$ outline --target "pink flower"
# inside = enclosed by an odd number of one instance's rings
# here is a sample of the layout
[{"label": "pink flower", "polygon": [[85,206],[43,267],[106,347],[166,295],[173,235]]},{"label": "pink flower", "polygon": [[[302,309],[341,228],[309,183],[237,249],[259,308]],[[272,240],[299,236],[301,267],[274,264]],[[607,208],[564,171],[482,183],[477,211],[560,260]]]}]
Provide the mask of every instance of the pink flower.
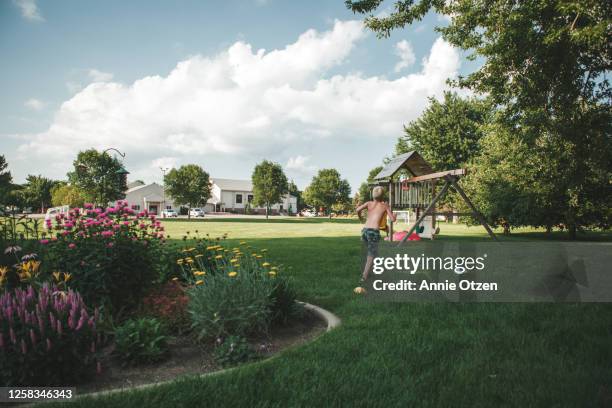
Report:
[{"label": "pink flower", "polygon": [[85,203],[84,206],[85,209],[91,209],[93,208],[93,204],[91,203]]},{"label": "pink flower", "polygon": [[114,234],[113,233],[112,231],[104,230],[106,231],[102,231],[101,235],[104,237],[110,237]]},{"label": "pink flower", "polygon": [[49,241],[48,239],[41,239],[39,242],[41,243],[39,244],[46,245],[50,242]]},{"label": "pink flower", "polygon": [[111,248],[115,245],[111,242],[110,242],[106,245],[108,248]]},{"label": "pink flower", "polygon": [[76,247],[76,244],[72,243],[71,242],[68,246],[68,248],[73,249]]}]

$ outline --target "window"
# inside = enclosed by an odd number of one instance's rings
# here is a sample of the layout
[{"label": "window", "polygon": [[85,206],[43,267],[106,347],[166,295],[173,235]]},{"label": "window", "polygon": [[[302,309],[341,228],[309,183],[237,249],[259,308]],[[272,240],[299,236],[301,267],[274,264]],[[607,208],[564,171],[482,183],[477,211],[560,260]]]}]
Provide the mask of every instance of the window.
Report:
[{"label": "window", "polygon": [[140,205],[136,205],[138,204],[134,205],[133,204],[132,209],[135,210],[139,211],[140,209]]},{"label": "window", "polygon": [[168,205],[166,207],[167,210],[171,210],[172,208],[172,206]]},{"label": "window", "polygon": [[252,194],[248,194],[250,195],[247,195],[247,199],[248,203],[252,203],[253,199],[253,195]]},{"label": "window", "polygon": [[242,204],[242,200],[243,198],[242,194],[236,194],[236,204]]}]

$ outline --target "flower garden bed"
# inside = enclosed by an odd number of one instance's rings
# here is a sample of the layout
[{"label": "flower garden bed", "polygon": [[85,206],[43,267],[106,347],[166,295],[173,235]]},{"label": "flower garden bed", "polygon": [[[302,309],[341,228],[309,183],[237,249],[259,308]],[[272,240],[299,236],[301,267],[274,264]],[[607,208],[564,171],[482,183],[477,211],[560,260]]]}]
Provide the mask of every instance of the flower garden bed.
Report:
[{"label": "flower garden bed", "polygon": [[29,239],[17,230],[18,222],[0,224],[0,244],[4,249],[0,264],[0,386],[48,386],[66,384],[87,384],[85,389],[98,390],[166,380],[185,374],[203,373],[259,359],[319,334],[324,324],[313,318],[297,300],[292,280],[283,273],[283,267],[268,259],[267,250],[251,247],[246,241],[229,245],[226,234],[216,237],[187,233],[182,240],[169,244],[160,220],[146,211],[137,212],[120,200],[115,206],[102,209],[86,203],[84,210],[76,208],[45,222],[46,232],[23,224],[23,230],[30,231]]},{"label": "flower garden bed", "polygon": [[[113,356],[113,346],[108,347],[102,351],[102,363],[105,369],[91,381],[77,386],[77,394],[82,395],[88,393],[124,389],[173,380],[183,376],[197,375],[215,372],[225,368],[216,362],[212,350],[200,346],[189,336],[179,336],[169,341],[169,355],[167,359],[159,363],[135,366],[123,366],[120,359]],[[274,327],[267,336],[252,339],[248,342],[256,350],[255,361],[263,360],[294,346],[298,346],[316,338],[326,330],[328,323],[319,316],[312,312],[308,312],[300,319],[287,326]]]}]

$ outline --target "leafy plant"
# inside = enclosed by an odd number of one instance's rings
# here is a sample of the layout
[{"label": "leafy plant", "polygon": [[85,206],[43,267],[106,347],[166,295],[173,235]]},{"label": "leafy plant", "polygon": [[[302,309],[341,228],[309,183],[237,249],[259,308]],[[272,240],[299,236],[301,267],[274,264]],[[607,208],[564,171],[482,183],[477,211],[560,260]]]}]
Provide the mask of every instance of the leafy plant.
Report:
[{"label": "leafy plant", "polygon": [[125,322],[115,330],[115,353],[127,364],[139,364],[156,362],[164,359],[167,355],[168,351],[167,336],[162,322],[154,318],[142,318],[138,319],[130,319]]},{"label": "leafy plant", "polygon": [[193,327],[196,331],[199,339],[204,341],[232,335],[245,336],[267,332],[271,321],[271,300],[269,295],[271,291],[270,281],[253,274],[234,275],[231,271],[228,275],[222,274],[216,274],[209,276],[204,284],[197,285],[189,289],[189,303],[188,310],[191,316]]},{"label": "leafy plant", "polygon": [[61,291],[57,286],[46,283],[38,290],[31,285],[24,289],[19,288],[4,292],[0,298],[0,382],[2,386],[51,385],[64,385],[77,382],[92,375],[100,367],[96,359],[96,351],[100,343],[100,336],[96,329],[99,319],[97,308],[91,316],[80,295],[73,290]]},{"label": "leafy plant", "polygon": [[149,292],[143,299],[141,310],[142,315],[156,318],[160,320],[172,333],[176,332],[180,333],[185,331],[189,328],[191,321],[187,312],[188,297],[183,287],[177,282],[171,281]]},{"label": "leafy plant", "polygon": [[296,300],[297,294],[289,279],[284,276],[276,276],[272,285],[272,289],[270,295],[271,303],[270,307],[272,315],[272,323],[287,324],[293,319],[301,317],[304,311],[303,307]]},{"label": "leafy plant", "polygon": [[224,339],[218,338],[217,345],[214,351],[213,356],[216,362],[223,367],[232,366],[252,360],[256,357],[256,353],[247,341],[246,339],[240,336],[230,336]]}]

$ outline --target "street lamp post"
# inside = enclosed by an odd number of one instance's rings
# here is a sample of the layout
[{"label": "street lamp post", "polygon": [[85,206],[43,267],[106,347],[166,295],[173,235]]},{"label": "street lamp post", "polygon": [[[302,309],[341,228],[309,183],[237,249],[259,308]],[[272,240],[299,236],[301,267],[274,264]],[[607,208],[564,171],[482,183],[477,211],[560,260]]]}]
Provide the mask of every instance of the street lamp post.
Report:
[{"label": "street lamp post", "polygon": [[162,218],[165,218],[166,205],[165,200],[165,179],[166,171],[168,171],[170,169],[166,167],[160,167],[161,172],[162,170],[163,176],[163,183],[162,185],[163,191]]}]

